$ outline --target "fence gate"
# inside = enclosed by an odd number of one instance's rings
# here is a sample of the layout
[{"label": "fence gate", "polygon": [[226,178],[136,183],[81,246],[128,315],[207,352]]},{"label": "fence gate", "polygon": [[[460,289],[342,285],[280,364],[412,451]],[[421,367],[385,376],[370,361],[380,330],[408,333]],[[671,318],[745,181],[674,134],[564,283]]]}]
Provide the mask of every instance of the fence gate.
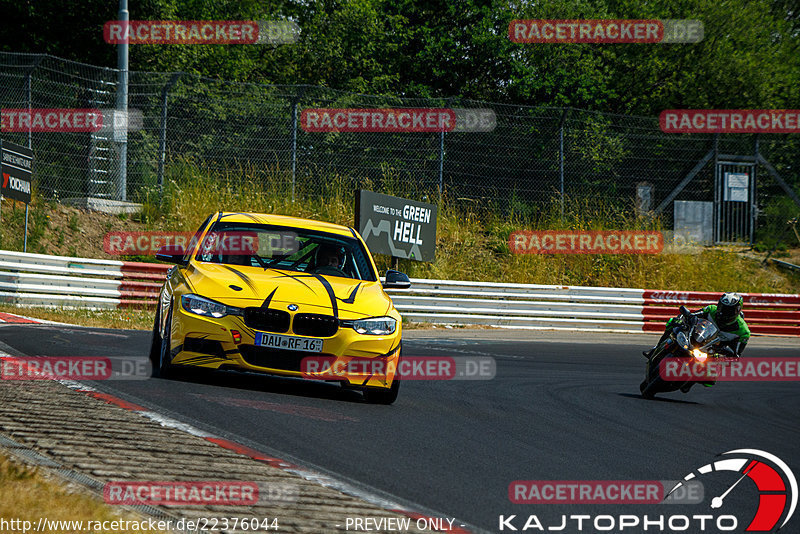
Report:
[{"label": "fence gate", "polygon": [[735,161],[729,161],[719,160],[716,165],[715,176],[714,201],[714,236],[716,244],[752,244],[753,240],[756,211],[756,198],[755,193],[756,169],[755,158],[738,156]]}]

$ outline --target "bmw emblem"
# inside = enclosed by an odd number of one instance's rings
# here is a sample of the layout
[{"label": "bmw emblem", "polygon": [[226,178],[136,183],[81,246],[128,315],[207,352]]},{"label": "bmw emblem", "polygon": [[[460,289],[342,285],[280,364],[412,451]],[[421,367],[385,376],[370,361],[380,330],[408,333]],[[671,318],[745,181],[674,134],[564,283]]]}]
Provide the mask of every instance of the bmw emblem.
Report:
[{"label": "bmw emblem", "polygon": [[296,311],[298,308],[299,307],[295,304],[290,304],[287,306],[288,310],[292,311]]}]

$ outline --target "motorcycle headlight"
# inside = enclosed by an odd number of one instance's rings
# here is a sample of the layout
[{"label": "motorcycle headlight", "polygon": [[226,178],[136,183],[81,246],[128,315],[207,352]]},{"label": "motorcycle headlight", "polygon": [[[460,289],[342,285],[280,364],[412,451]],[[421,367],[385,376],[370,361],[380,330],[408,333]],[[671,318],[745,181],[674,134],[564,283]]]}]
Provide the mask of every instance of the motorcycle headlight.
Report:
[{"label": "motorcycle headlight", "polygon": [[703,352],[698,349],[693,349],[692,354],[695,359],[699,362],[705,362],[708,356],[707,354]]},{"label": "motorcycle headlight", "polygon": [[680,331],[676,334],[676,339],[679,345],[685,349],[689,349],[689,342],[688,338],[685,333],[686,332]]},{"label": "motorcycle headlight", "polygon": [[183,309],[188,312],[197,315],[216,318],[220,318],[229,315],[241,315],[241,309],[223,304],[194,294],[189,294],[181,296],[181,304]]},{"label": "motorcycle headlight", "polygon": [[352,326],[355,331],[360,334],[373,335],[389,335],[394,333],[396,329],[396,325],[397,321],[393,318],[386,316],[382,317],[375,317],[366,319],[356,320],[352,321]]}]

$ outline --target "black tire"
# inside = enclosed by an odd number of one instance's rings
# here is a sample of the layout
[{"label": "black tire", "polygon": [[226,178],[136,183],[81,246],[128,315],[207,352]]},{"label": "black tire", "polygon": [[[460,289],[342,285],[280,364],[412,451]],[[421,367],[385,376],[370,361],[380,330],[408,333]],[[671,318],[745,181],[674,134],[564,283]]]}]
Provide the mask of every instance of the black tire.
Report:
[{"label": "black tire", "polygon": [[640,386],[640,391],[643,397],[649,399],[653,399],[657,393],[664,393],[676,391],[680,389],[677,382],[673,381],[667,381],[661,376],[659,368],[662,361],[673,356],[674,352],[666,352],[656,355],[648,364],[648,371],[645,379]]},{"label": "black tire", "polygon": [[658,346],[653,355],[648,361],[646,373],[646,377],[640,385],[640,392],[645,399],[653,399],[656,393],[660,392],[662,389],[663,380],[659,375],[658,367],[660,363],[668,354],[661,352],[660,354]]},{"label": "black tire", "polygon": [[378,388],[370,387],[364,388],[363,395],[367,403],[374,404],[390,405],[395,402],[398,396],[400,384],[399,378],[395,377],[390,388]]},{"label": "black tire", "polygon": [[165,336],[161,337],[161,341],[160,346],[158,362],[153,368],[153,376],[167,379],[174,376],[174,366],[171,365],[171,344],[170,337],[172,318],[172,306],[170,306],[165,326]]},{"label": "black tire", "polygon": [[162,342],[159,330],[160,322],[160,305],[156,311],[153,330],[152,333],[151,344],[149,354],[149,358],[151,365],[151,376],[156,377],[157,376],[157,369],[159,364],[161,343]]},{"label": "black tire", "polygon": [[662,390],[661,386],[663,381],[660,376],[659,376],[643,388],[642,392],[642,396],[647,399],[654,399],[656,393],[660,392]]}]

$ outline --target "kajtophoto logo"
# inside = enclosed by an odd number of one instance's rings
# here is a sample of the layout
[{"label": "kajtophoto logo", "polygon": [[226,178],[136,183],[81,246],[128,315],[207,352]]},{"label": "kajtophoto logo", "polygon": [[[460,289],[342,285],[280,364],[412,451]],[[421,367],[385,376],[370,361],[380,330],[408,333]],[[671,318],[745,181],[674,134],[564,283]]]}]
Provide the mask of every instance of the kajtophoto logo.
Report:
[{"label": "kajtophoto logo", "polygon": [[773,454],[755,449],[738,449],[722,453],[726,458],[701,466],[687,475],[672,489],[671,493],[690,481],[703,480],[703,477],[712,477],[719,473],[735,473],[738,478],[725,492],[712,498],[710,506],[713,510],[722,508],[725,499],[746,477],[755,485],[758,491],[758,507],[754,516],[745,530],[749,532],[771,532],[782,518],[783,520],[777,529],[783,528],[789,521],[796,510],[798,499],[798,485],[795,475],[785,462]]},{"label": "kajtophoto logo", "polygon": [[[782,459],[770,453],[756,449],[736,449],[719,454],[720,459],[697,468],[677,482],[669,484],[669,491],[661,491],[657,481],[515,481],[509,485],[509,499],[516,504],[615,504],[620,503],[661,504],[707,504],[711,512],[704,510],[690,516],[682,514],[580,514],[562,515],[558,525],[549,525],[534,514],[524,517],[517,514],[498,516],[498,531],[512,531],[641,532],[724,532],[739,531],[741,515],[747,523],[746,532],[774,532],[786,526],[797,508],[798,486],[794,473]],[[735,490],[739,499],[735,505],[727,505],[726,500]],[[753,487],[745,490],[744,479],[748,479]],[[752,506],[742,505],[749,499],[756,499]],[[749,516],[753,507],[755,512]]]}]

